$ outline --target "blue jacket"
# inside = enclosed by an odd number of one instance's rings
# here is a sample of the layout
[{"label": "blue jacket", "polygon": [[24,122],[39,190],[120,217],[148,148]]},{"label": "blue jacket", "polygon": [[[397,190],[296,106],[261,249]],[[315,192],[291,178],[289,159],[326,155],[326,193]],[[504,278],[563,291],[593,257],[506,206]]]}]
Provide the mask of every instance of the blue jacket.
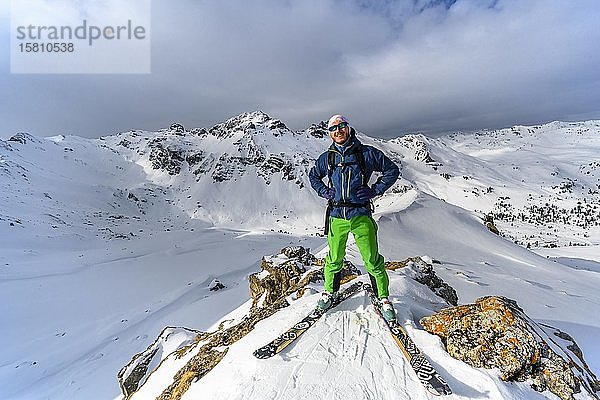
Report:
[{"label": "blue jacket", "polygon": [[[357,198],[356,191],[362,186],[366,186],[374,170],[383,173],[371,187],[378,196],[382,194],[393,185],[399,176],[399,167],[381,151],[371,146],[364,145],[357,139],[353,128],[351,128],[350,143],[341,150],[333,143],[328,150],[319,156],[309,173],[309,178],[312,188],[323,198],[329,189],[323,182],[323,178],[328,176],[328,154],[332,151],[335,155],[335,165],[331,178],[331,184],[335,191],[334,203],[365,203]],[[361,215],[371,215],[370,207],[347,207],[334,205],[331,215],[333,217],[348,219]],[[365,167],[365,176],[362,176],[361,170],[356,157],[356,147],[362,147]]]}]

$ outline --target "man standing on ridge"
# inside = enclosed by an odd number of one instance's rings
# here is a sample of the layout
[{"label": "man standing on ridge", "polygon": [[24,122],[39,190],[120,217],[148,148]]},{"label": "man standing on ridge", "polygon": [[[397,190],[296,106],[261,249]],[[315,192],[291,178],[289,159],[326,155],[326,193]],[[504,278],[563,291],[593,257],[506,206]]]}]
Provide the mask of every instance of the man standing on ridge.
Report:
[{"label": "man standing on ridge", "polygon": [[[370,278],[371,283],[382,304],[382,314],[387,321],[396,319],[395,312],[389,298],[389,279],[385,268],[383,256],[379,255],[377,239],[377,226],[372,217],[371,199],[382,194],[398,179],[400,169],[381,151],[371,146],[364,145],[357,139],[354,128],[350,127],[347,119],[340,114],[331,116],[328,122],[328,130],[333,142],[326,152],[320,155],[309,174],[311,185],[318,195],[328,200],[328,206],[325,225],[329,248],[324,267],[325,281],[323,294],[316,306],[322,310],[328,309],[339,288],[348,235],[352,232]],[[372,186],[368,186],[369,179],[374,171],[383,173]],[[328,186],[322,182],[326,175],[329,179]]]}]

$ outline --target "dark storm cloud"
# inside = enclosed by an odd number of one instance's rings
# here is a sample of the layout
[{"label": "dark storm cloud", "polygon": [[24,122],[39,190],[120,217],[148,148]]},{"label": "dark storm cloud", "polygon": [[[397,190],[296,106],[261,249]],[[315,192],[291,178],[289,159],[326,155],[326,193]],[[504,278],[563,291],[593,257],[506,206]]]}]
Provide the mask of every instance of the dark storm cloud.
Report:
[{"label": "dark storm cloud", "polygon": [[[301,129],[336,112],[346,113],[357,128],[377,136],[397,136],[408,131],[440,132],[543,122],[551,120],[600,118],[600,28],[596,21],[600,16],[600,2],[590,0],[574,1],[368,1],[307,0],[303,1],[181,1],[153,1],[152,6],[152,74],[146,75],[9,75],[9,61],[4,58],[0,70],[0,136],[5,137],[19,130],[41,135],[64,133],[92,136],[131,129],[158,129],[178,120],[189,126],[208,126],[245,111],[261,109],[287,123],[292,129]],[[9,19],[3,16],[2,52],[7,55]]]}]

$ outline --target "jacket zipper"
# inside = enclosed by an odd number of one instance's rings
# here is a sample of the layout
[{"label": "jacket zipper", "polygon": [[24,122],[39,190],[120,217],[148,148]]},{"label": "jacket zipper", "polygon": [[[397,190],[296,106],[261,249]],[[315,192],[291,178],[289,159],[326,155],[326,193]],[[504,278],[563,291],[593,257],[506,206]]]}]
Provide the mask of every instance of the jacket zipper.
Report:
[{"label": "jacket zipper", "polygon": [[[341,164],[343,165],[341,171],[341,184],[342,198],[342,202],[345,202],[344,189],[344,173],[345,167],[344,165],[345,159],[344,155],[345,149],[341,155]],[[346,207],[342,207],[342,211],[344,216],[344,219],[347,219],[346,211]]]},{"label": "jacket zipper", "polygon": [[347,196],[350,200],[351,196],[350,189],[351,175],[352,170],[350,168],[348,174],[347,191]]}]

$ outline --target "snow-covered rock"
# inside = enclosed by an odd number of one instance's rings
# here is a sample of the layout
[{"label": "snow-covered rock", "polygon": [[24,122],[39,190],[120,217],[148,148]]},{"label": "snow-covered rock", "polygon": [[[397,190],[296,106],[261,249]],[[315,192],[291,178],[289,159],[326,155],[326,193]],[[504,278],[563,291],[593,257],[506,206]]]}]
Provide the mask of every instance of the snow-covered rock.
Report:
[{"label": "snow-covered rock", "polygon": [[[426,330],[441,337],[450,355],[476,368],[497,368],[501,371],[503,380],[520,382],[531,379],[533,389],[540,391],[549,390],[563,400],[574,400],[573,395],[584,390],[589,396],[596,397],[595,392],[600,390],[600,382],[586,364],[581,353],[576,354],[567,347],[562,347],[551,337],[520,308],[515,301],[503,297],[491,296],[477,299],[475,303],[442,310],[434,315],[423,318],[420,322]],[[571,338],[568,334],[563,333],[563,337]],[[572,341],[570,346],[577,345]]]}]

